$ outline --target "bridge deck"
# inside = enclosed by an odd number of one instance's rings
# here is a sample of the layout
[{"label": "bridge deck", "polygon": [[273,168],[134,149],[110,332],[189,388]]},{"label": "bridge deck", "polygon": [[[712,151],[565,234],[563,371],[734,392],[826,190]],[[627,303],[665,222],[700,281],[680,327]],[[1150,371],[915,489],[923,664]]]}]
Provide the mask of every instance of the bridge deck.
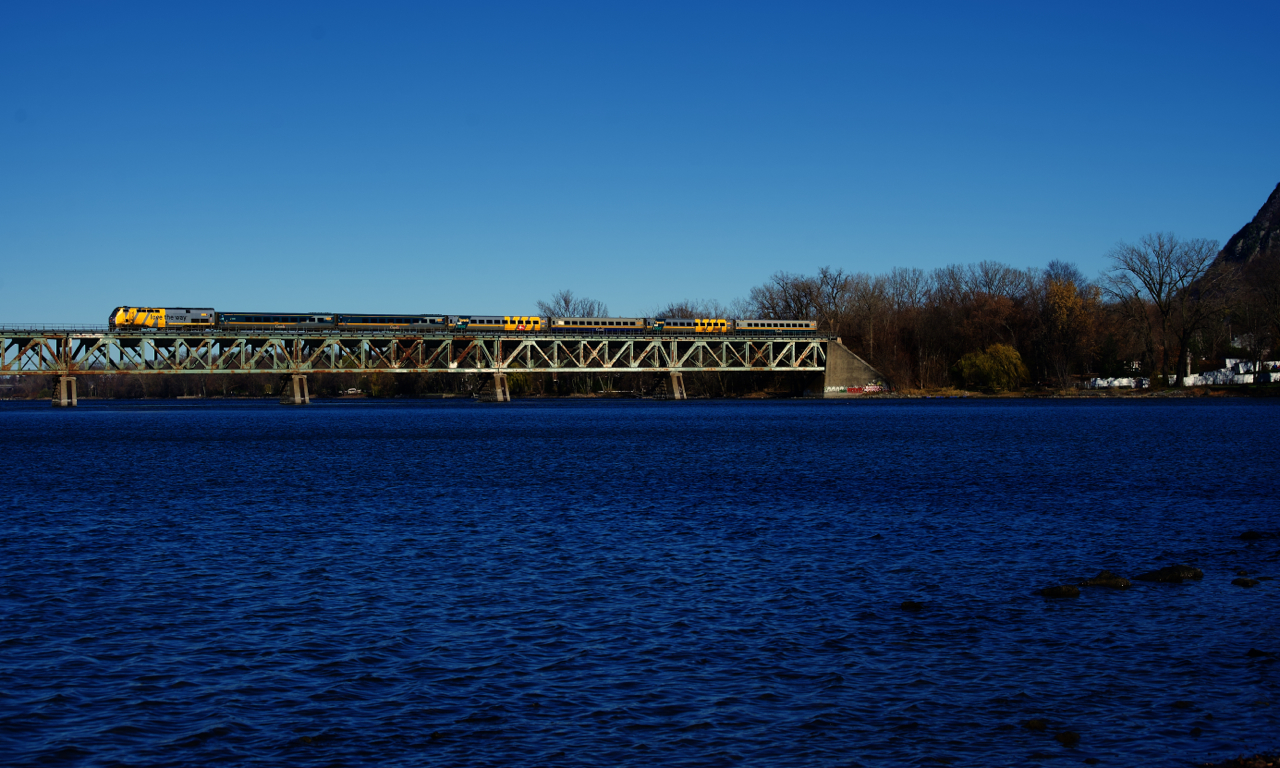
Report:
[{"label": "bridge deck", "polygon": [[770,336],[738,334],[654,334],[482,333],[434,334],[329,330],[283,331],[236,331],[110,330],[92,327],[0,329],[0,375],[33,374],[181,374],[353,372],[363,371],[464,373],[561,372],[825,371],[828,337]]}]

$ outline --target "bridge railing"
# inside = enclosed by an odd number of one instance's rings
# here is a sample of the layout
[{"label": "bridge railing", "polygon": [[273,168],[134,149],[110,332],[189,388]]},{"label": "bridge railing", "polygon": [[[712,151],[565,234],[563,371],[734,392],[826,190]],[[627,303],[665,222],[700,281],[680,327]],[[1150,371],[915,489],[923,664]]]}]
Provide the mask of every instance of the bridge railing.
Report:
[{"label": "bridge railing", "polygon": [[41,333],[66,331],[71,332],[99,332],[106,333],[111,331],[107,324],[48,324],[26,323],[0,323],[0,332],[9,335],[15,335],[25,333]]}]

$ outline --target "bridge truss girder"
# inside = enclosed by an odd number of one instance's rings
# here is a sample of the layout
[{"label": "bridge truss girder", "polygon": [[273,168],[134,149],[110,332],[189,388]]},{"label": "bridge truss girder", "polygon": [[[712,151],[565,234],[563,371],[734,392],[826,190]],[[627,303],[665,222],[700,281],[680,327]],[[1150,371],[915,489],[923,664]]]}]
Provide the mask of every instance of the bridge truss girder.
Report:
[{"label": "bridge truss girder", "polygon": [[0,375],[29,374],[291,374],[357,372],[486,374],[521,372],[558,373],[824,371],[827,339],[693,335],[676,337],[654,336],[569,336],[359,335],[314,333],[232,334],[176,336],[153,333],[0,333]]}]

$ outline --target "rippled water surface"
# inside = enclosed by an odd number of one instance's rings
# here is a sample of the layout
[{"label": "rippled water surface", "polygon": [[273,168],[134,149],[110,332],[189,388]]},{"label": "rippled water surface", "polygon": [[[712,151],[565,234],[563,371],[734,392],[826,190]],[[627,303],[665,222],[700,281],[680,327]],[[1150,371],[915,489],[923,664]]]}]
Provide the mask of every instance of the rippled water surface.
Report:
[{"label": "rippled water surface", "polygon": [[[0,763],[8,765],[804,765],[1029,764],[1178,765],[1276,747],[1280,741],[1280,662],[1247,651],[1280,652],[1280,582],[1232,586],[1237,570],[1280,577],[1280,539],[1238,540],[1243,530],[1276,531],[1279,402],[1245,401],[1055,401],[336,403],[295,409],[266,403],[19,405],[0,407],[5,463],[0,522]],[[1203,568],[1204,580],[1177,585],[1139,583],[1129,590],[1086,589],[1079,599],[1045,600],[1032,592],[1108,569],[1129,576],[1175,562]],[[1080,735],[1075,747],[1054,740],[1066,730]]]}]

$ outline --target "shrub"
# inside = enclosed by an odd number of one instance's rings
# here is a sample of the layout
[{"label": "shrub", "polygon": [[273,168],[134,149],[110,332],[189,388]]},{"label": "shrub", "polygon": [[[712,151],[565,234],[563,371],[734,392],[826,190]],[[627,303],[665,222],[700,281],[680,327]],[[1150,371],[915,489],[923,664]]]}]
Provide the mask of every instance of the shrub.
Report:
[{"label": "shrub", "polygon": [[964,385],[990,391],[1000,391],[1013,389],[1030,376],[1017,350],[1007,345],[997,344],[989,347],[984,351],[966,354],[953,367],[952,372]]}]

